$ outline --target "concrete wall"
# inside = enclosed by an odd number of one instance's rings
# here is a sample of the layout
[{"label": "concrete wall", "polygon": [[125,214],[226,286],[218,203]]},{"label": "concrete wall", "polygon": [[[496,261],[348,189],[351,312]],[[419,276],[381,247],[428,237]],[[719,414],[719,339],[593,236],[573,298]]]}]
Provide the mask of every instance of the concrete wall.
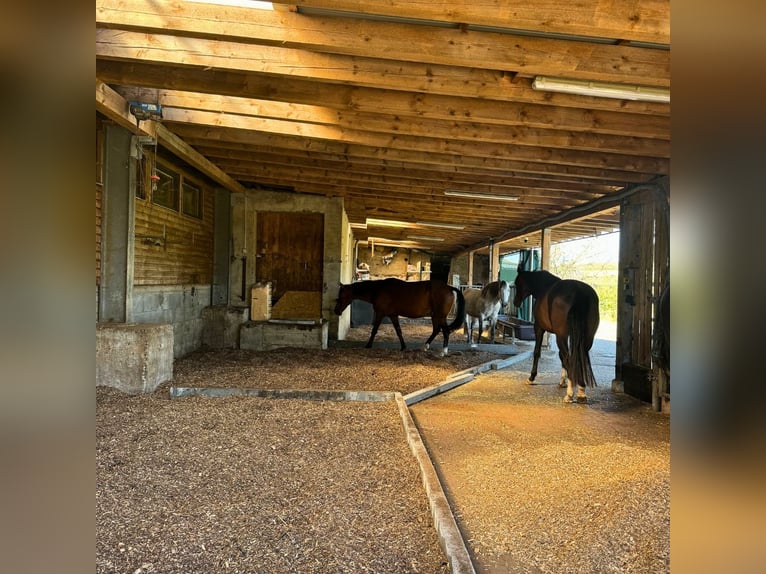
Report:
[{"label": "concrete wall", "polygon": [[181,357],[201,347],[203,340],[203,309],[211,305],[211,285],[183,285],[181,286],[135,286],[133,292],[133,306],[132,321],[138,323],[164,323],[173,325],[174,341],[173,354],[175,358]]},{"label": "concrete wall", "polygon": [[152,324],[146,325],[131,323],[102,323],[96,327],[96,385],[110,386],[131,394],[153,392],[161,383],[171,380],[173,375],[173,330],[171,325]]},{"label": "concrete wall", "polygon": [[[339,283],[349,284],[353,281],[354,271],[356,263],[354,259],[355,243],[346,212],[343,210],[341,217],[341,229],[340,268],[339,281],[332,285],[332,290],[334,293],[332,304],[333,308],[337,297]],[[344,340],[350,327],[350,321],[351,313],[347,310],[339,317],[332,312],[329,318],[329,337],[334,340]]]},{"label": "concrete wall", "polygon": [[[490,282],[489,275],[489,256],[477,254],[473,253],[473,279],[472,284],[478,284],[485,285]],[[451,263],[449,283],[452,283],[452,276],[456,274],[460,275],[460,284],[464,285],[469,283],[469,255],[465,254],[453,258]]]},{"label": "concrete wall", "polygon": [[[392,251],[391,247],[376,246],[373,250],[367,244],[360,244],[357,251],[358,263],[365,263],[369,265],[370,279],[377,280],[391,277],[410,281],[429,280],[430,276],[431,255],[420,251],[404,248],[398,248],[397,253],[389,258]],[[421,267],[427,271],[421,272]]]}]

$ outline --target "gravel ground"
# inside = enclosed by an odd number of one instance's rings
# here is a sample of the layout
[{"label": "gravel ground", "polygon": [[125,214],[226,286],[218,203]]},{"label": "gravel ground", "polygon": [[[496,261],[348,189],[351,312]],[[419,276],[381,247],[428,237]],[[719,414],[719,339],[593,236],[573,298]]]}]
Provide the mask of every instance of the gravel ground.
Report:
[{"label": "gravel ground", "polygon": [[[445,573],[449,569],[438,542],[417,464],[410,451],[395,403],[323,402],[248,397],[168,399],[168,384],[151,394],[130,397],[112,388],[97,387],[97,501],[96,564],[99,573],[238,572],[290,573],[299,572],[408,572]],[[279,389],[394,390],[406,393],[441,382],[449,374],[499,357],[491,352],[464,352],[444,358],[423,351],[354,348],[319,350],[293,349],[262,353],[241,351],[200,351],[175,362],[174,386],[237,387]],[[416,339],[425,327],[411,324],[404,337]],[[367,340],[368,327],[352,331],[350,340]]]},{"label": "gravel ground", "polygon": [[[148,395],[128,396],[110,388],[97,388],[97,572],[141,574],[151,572],[448,572],[446,560],[439,547],[416,462],[410,453],[395,403],[324,402],[248,397],[169,399],[167,385]],[[413,406],[411,410],[437,468],[480,574],[584,572],[669,572],[669,418],[624,395],[612,394],[613,355],[599,353],[598,340],[593,357],[599,387],[588,390],[588,405],[563,405],[555,350],[544,351],[536,386],[524,385],[532,359],[502,370],[485,373],[466,385]],[[394,390],[406,393],[436,384],[449,374],[502,356],[484,351],[462,351],[441,359],[437,353],[383,348],[332,348],[325,351],[294,349],[259,353],[236,351],[200,351],[176,362],[174,385],[279,389]],[[407,342],[425,339],[431,328],[416,324],[404,326]],[[352,329],[348,339],[363,342],[369,336],[369,326]],[[395,341],[392,327],[383,325],[375,342]],[[531,350],[531,344],[520,342],[520,350]]]},{"label": "gravel ground", "polygon": [[530,358],[502,371],[489,372],[463,386],[410,408],[445,486],[445,490],[480,574],[520,573],[666,573],[670,567],[670,417],[652,411],[650,405],[610,390],[614,369],[613,343],[598,340],[591,355],[599,387],[588,390],[588,404],[563,405],[564,389],[558,388],[559,366],[556,350],[543,351],[536,385],[525,384],[532,363]]}]

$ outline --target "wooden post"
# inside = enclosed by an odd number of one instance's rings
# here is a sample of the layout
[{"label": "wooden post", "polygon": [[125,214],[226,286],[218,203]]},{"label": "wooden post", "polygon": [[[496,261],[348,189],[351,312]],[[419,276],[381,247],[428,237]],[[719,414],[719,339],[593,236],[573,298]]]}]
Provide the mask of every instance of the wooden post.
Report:
[{"label": "wooden post", "polygon": [[[551,228],[545,228],[541,230],[541,270],[548,270],[550,265],[551,232]],[[549,333],[545,331],[542,341],[542,346],[546,349],[550,347]]]},{"label": "wooden post", "polygon": [[473,275],[474,259],[474,252],[472,251],[468,253],[468,272],[467,285],[474,285]]},{"label": "wooden post", "polygon": [[541,269],[545,270],[549,270],[550,262],[551,236],[551,228],[546,228],[541,230]]},{"label": "wooden post", "polygon": [[495,281],[499,279],[499,249],[497,248],[493,239],[491,238],[488,246],[489,256],[489,277],[487,283]]}]

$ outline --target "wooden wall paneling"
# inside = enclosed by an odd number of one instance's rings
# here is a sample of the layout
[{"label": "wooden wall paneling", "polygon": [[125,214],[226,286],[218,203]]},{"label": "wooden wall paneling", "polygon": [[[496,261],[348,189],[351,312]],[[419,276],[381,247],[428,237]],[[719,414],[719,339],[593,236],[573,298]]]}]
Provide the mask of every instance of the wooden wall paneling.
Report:
[{"label": "wooden wall paneling", "polygon": [[[202,220],[184,215],[180,212],[156,205],[151,202],[150,189],[146,200],[136,199],[135,242],[135,285],[211,284],[212,278],[214,212],[214,195],[211,189],[194,179],[189,179],[192,184],[200,188],[202,208]],[[188,178],[186,174],[176,166],[172,166],[173,170]]]}]

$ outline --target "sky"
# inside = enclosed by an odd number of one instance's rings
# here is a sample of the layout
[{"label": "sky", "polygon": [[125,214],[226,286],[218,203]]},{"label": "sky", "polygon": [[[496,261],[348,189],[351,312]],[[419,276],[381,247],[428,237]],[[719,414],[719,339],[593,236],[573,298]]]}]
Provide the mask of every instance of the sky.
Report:
[{"label": "sky", "polygon": [[601,263],[607,262],[616,264],[618,260],[619,248],[619,232],[615,232],[589,238],[565,242],[552,246],[568,259],[577,256],[582,260]]}]

